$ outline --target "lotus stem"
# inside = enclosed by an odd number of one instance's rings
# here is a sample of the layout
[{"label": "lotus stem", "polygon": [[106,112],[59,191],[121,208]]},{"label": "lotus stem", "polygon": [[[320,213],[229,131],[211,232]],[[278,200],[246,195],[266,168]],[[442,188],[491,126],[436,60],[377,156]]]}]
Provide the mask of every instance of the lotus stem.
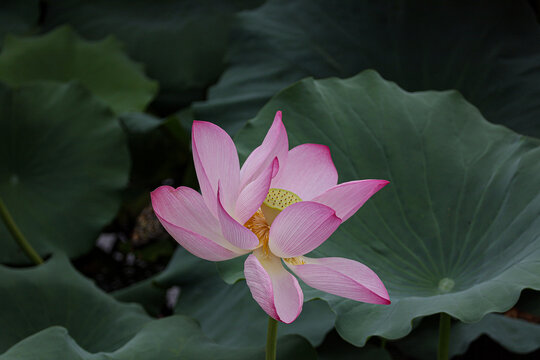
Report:
[{"label": "lotus stem", "polygon": [[266,360],[275,360],[276,358],[277,333],[278,324],[277,320],[276,320],[269,316],[267,335],[266,352]]},{"label": "lotus stem", "polygon": [[29,258],[37,265],[42,264],[43,260],[26,239],[20,230],[17,226],[15,222],[4,203],[0,197],[0,216],[11,234],[20,247]]},{"label": "lotus stem", "polygon": [[438,355],[437,360],[448,360],[449,350],[450,335],[451,321],[451,316],[445,313],[440,313],[439,334]]}]

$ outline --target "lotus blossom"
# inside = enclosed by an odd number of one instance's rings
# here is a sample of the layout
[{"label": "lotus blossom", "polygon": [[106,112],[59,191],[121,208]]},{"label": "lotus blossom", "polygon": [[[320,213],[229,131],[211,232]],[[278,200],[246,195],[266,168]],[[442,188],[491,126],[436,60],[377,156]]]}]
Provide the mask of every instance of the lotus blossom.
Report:
[{"label": "lotus blossom", "polygon": [[282,121],[282,115],[278,110],[273,123],[261,145],[251,153],[241,168],[235,145],[227,133],[219,127],[209,122],[195,121],[192,128],[193,157],[201,193],[187,187],[174,188],[163,185],[151,193],[153,208],[160,222],[176,241],[195,256],[212,261],[222,261],[250,253],[244,264],[245,277],[253,298],[270,317],[285,323],[291,323],[299,316],[303,304],[303,293],[295,276],[285,269],[284,264],[305,283],[319,290],[358,301],[379,304],[390,304],[389,296],[379,277],[364,264],[344,258],[312,258],[304,256],[318,247],[345,221],[350,217],[375,193],[389,182],[382,180],[360,180],[337,184],[338,176],[327,146],[315,144],[303,144],[289,150],[287,133]]}]

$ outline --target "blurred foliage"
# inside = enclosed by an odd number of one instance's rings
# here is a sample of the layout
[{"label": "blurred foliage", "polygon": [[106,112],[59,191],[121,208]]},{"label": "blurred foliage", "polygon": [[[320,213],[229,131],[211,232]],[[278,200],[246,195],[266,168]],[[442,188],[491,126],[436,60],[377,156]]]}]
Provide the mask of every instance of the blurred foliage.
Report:
[{"label": "blurred foliage", "polygon": [[129,55],[134,59],[145,64],[150,77],[160,82],[160,92],[153,109],[162,115],[167,115],[187,105],[194,100],[204,98],[206,88],[216,81],[225,68],[224,57],[230,37],[230,31],[235,12],[260,5],[262,0],[235,0],[231,1],[209,0],[161,0],[157,1],[133,0],[110,1],[106,0],[93,1],[77,0],[46,1],[47,7],[45,22],[45,29],[68,23],[86,38],[96,40],[112,34],[123,42]]},{"label": "blurred foliage", "polygon": [[[380,345],[368,344],[361,348],[356,347],[346,342],[341,338],[339,336],[336,331],[332,331],[327,337],[322,345],[317,348],[318,358],[320,360],[332,360],[334,359],[349,360],[375,359],[380,360],[392,360],[392,355]],[[376,337],[372,340],[378,340]]]},{"label": "blurred foliage", "polygon": [[[161,185],[198,187],[190,151],[190,128],[194,118],[215,122],[234,135],[242,158],[260,143],[277,109],[283,110],[291,147],[303,142],[329,144],[341,181],[363,178],[386,178],[392,183],[373,198],[314,255],[345,256],[366,263],[378,273],[388,287],[393,304],[385,308],[339,299],[302,285],[307,299],[301,316],[294,324],[279,327],[278,359],[422,359],[435,357],[438,311],[453,314],[451,353],[461,359],[496,356],[529,360],[540,354],[538,255],[540,248],[539,141],[518,134],[540,137],[540,37],[538,1],[382,0],[329,2],[321,0],[132,0],[5,0],[0,7],[0,195],[25,236],[42,256],[51,258],[40,267],[24,268],[29,262],[0,222],[0,327],[0,359],[262,359],[267,316],[252,299],[243,277],[243,257],[214,265],[186,253],[162,229],[149,206],[149,192]],[[454,92],[407,93],[411,91],[457,89],[463,97]],[[505,125],[517,133],[485,122]],[[334,76],[342,79],[312,80]]]},{"label": "blurred foliage", "polygon": [[[120,205],[120,192],[128,181],[129,158],[125,136],[110,110],[77,83],[62,84],[43,83],[11,88],[0,85],[0,195],[23,233],[42,256],[57,250],[72,256],[77,256],[89,251],[103,227],[113,219]],[[8,234],[4,224],[0,222],[0,263],[15,263],[27,262],[26,258]]]},{"label": "blurred foliage", "polygon": [[37,30],[38,21],[40,14],[39,8],[40,0],[4,0],[0,2],[0,46],[3,42],[4,37],[8,34],[16,34],[27,35]]},{"label": "blurred foliage", "polygon": [[98,42],[88,42],[80,38],[68,27],[61,27],[45,35],[31,38],[17,38],[9,36],[5,38],[3,51],[0,57],[0,80],[10,85],[18,85],[41,80],[63,82],[78,80],[95,95],[106,103],[117,113],[129,111],[142,111],[153,98],[157,90],[157,83],[148,79],[141,70],[141,66],[134,63],[122,52],[119,43],[111,37]]},{"label": "blurred foliage", "polygon": [[160,119],[146,113],[129,113],[120,116],[120,121],[128,137],[130,152],[133,157],[133,163],[131,173],[130,186],[136,194],[140,195],[142,189],[149,189],[154,188],[168,178],[180,178],[190,159],[190,131],[183,128],[177,116],[171,116],[165,119]]},{"label": "blurred foliage", "polygon": [[[479,322],[470,324],[455,322],[452,326],[450,340],[450,355],[451,357],[465,353],[471,344],[481,336],[486,335],[493,340],[501,345],[508,350],[514,353],[525,354],[530,353],[540,348],[540,324],[537,324],[519,319],[512,318],[501,314],[488,314]],[[436,358],[437,350],[437,342],[438,316],[426,318],[422,321],[418,329],[410,336],[398,342],[397,346],[404,353],[417,359],[427,360]]]},{"label": "blurred foliage", "polygon": [[385,0],[361,1],[351,0],[341,1],[337,7],[334,2],[322,0],[270,0],[259,8],[241,15],[235,41],[228,54],[230,64],[218,83],[209,90],[208,100],[193,106],[198,119],[214,121],[234,133],[264,105],[275,93],[298,80],[310,76],[317,78],[335,76],[343,78],[352,76],[365,69],[376,69],[384,78],[394,81],[407,91],[457,89],[474,105],[478,107],[488,121],[502,124],[524,134],[540,137],[540,106],[538,106],[540,74],[540,30],[531,7],[525,0],[439,1],[424,0],[418,1]]}]

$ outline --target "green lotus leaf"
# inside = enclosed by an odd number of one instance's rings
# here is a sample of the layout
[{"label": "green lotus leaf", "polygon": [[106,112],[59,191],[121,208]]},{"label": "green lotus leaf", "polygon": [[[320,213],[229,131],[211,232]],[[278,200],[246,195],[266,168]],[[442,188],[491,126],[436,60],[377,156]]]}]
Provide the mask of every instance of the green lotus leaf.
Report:
[{"label": "green lotus leaf", "polygon": [[[0,326],[5,330],[0,338],[0,360],[15,359],[82,359],[86,360],[109,359],[117,360],[130,359],[232,359],[264,359],[264,348],[255,345],[235,348],[216,344],[203,335],[197,323],[189,318],[178,315],[158,320],[153,319],[145,313],[139,305],[121,303],[104,293],[72,268],[67,258],[60,256],[56,256],[41,266],[28,269],[15,269],[0,267],[0,304],[2,311]],[[290,336],[281,339],[280,346],[281,359],[293,358],[316,359],[315,351],[306,340],[298,336]]]},{"label": "green lotus leaf", "polygon": [[[449,357],[465,354],[471,343],[483,335],[486,335],[501,345],[508,350],[515,353],[526,354],[534,351],[540,348],[540,325],[520,319],[511,318],[500,314],[488,314],[480,321],[476,323],[470,324],[461,323],[457,322],[452,325],[450,337]],[[420,325],[412,334],[404,339],[399,341],[397,345],[404,353],[417,359],[426,360],[436,358],[437,354],[438,332],[438,323],[436,319],[424,319]]]},{"label": "green lotus leaf", "polygon": [[540,94],[540,69],[537,64],[540,53],[540,32],[534,11],[527,1],[486,0],[478,1],[405,1],[393,0],[371,1],[341,0],[338,7],[333,2],[322,0],[269,0],[261,8],[241,14],[239,29],[228,55],[229,66],[217,84],[210,89],[208,101],[195,105],[194,109],[198,119],[216,122],[233,134],[262,107],[275,93],[296,81],[309,76],[320,78],[335,76],[343,78],[352,76],[365,69],[374,69],[408,91],[457,89],[474,105],[478,107],[487,120],[504,125],[524,134],[540,137],[540,109],[537,105]]},{"label": "green lotus leaf", "polygon": [[[129,168],[129,158],[124,134],[109,108],[78,84],[49,84],[25,85],[12,90],[0,84],[0,178],[0,196],[25,236],[42,256],[56,250],[65,252],[69,256],[79,256],[92,247],[101,229],[112,220],[120,205],[120,192],[127,183]],[[2,223],[0,223],[0,263],[19,263],[28,261]]]},{"label": "green lotus leaf", "polygon": [[161,115],[169,114],[197,99],[204,98],[207,87],[216,81],[225,68],[224,57],[229,41],[230,30],[235,13],[243,9],[252,8],[261,4],[262,0],[239,0],[231,1],[209,0],[188,0],[184,1],[168,0],[153,2],[142,0],[127,0],[115,1],[101,0],[89,2],[82,0],[56,0],[48,2],[47,13],[44,20],[46,28],[51,28],[68,23],[86,38],[97,40],[112,34],[123,42],[130,56],[146,65],[149,75],[160,82],[160,93],[156,103]]},{"label": "green lotus leaf", "polygon": [[391,339],[401,338],[410,332],[413,319],[443,311],[464,322],[477,322],[487,313],[505,311],[515,304],[523,288],[540,289],[540,191],[540,141],[515,134],[506,128],[488,123],[476,108],[468,103],[455,91],[410,93],[383,79],[375,71],[366,71],[349,79],[304,80],[286,89],[273,98],[239,134],[236,140],[237,146],[244,158],[261,142],[277,110],[282,109],[291,147],[303,143],[319,143],[329,145],[341,182],[359,179],[387,179],[391,183],[371,199],[312,255],[346,257],[365,263],[377,273],[388,288],[392,305],[386,306],[360,303],[313,291],[305,293],[306,298],[319,297],[326,299],[337,314],[336,329],[348,341],[361,347],[369,336],[377,335]]},{"label": "green lotus leaf", "polygon": [[[161,287],[180,286],[180,295],[175,308],[175,313],[182,314],[195,318],[199,322],[204,333],[211,338],[221,344],[232,346],[264,345],[265,340],[268,317],[253,299],[245,281],[239,281],[232,285],[224,283],[217,271],[215,264],[195,257],[179,246],[166,270],[156,277],[155,284]],[[288,325],[282,323],[278,328],[278,336],[297,334],[307,338],[315,347],[323,341],[325,335],[334,327],[335,315],[324,301],[314,300],[305,303],[303,311],[299,318],[293,323]]]},{"label": "green lotus leaf", "polygon": [[157,91],[157,83],[151,80],[145,76],[140,65],[136,64],[125,55],[120,44],[112,37],[93,42],[82,39],[68,27],[62,27],[44,35],[33,37],[6,37],[3,50],[0,56],[0,80],[11,85],[18,85],[39,80],[66,82],[73,80],[78,80],[99,98],[108,104],[117,113],[129,111],[142,111],[153,98]]},{"label": "green lotus leaf", "polygon": [[1,45],[6,34],[23,34],[31,32],[37,26],[39,15],[39,0],[5,0],[0,3],[0,43]]}]

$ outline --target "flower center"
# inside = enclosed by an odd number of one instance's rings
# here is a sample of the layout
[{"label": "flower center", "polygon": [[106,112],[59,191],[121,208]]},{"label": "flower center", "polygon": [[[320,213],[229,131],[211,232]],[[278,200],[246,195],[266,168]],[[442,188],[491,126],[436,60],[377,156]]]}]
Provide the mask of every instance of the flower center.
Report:
[{"label": "flower center", "polygon": [[259,240],[259,247],[262,247],[265,255],[268,255],[270,252],[268,245],[270,226],[267,222],[263,213],[260,208],[244,225],[244,226],[250,230],[256,235]]},{"label": "flower center", "polygon": [[[258,248],[262,248],[262,251],[265,256],[269,256],[271,252],[268,245],[270,226],[277,215],[285,208],[295,203],[302,201],[300,197],[292,192],[283,189],[271,188],[266,198],[261,207],[244,225],[247,228],[255,234],[259,240],[259,244]],[[300,256],[299,259],[294,258],[284,259],[296,265],[303,264],[303,261]]]},{"label": "flower center", "polygon": [[291,264],[292,265],[302,265],[306,263],[304,257],[302,256],[296,256],[298,257],[286,258],[282,259],[287,263]]},{"label": "flower center", "polygon": [[284,189],[270,188],[266,198],[263,203],[261,207],[262,213],[263,213],[267,223],[271,225],[273,221],[279,213],[287,207],[302,200],[299,196],[292,192]]}]

